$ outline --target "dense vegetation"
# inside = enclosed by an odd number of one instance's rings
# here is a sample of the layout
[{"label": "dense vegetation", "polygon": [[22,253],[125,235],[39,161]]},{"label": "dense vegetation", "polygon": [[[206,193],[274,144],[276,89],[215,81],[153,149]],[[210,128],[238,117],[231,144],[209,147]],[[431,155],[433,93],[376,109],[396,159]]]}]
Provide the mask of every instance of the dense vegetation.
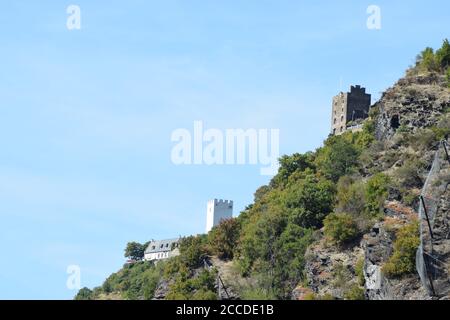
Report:
[{"label": "dense vegetation", "polygon": [[426,71],[445,72],[448,74],[448,68],[450,65],[450,44],[448,40],[449,39],[445,39],[441,47],[435,52],[432,48],[428,47],[424,50],[417,56],[416,63],[416,69],[420,72]]},{"label": "dense vegetation", "polygon": [[419,225],[418,221],[412,221],[412,222],[404,226],[397,231],[396,238],[393,249],[394,250],[392,255],[383,267],[383,272],[390,277],[396,277],[416,271],[415,270],[415,260],[416,250],[419,245]]},{"label": "dense vegetation", "polygon": [[[255,191],[254,200],[237,218],[224,221],[206,235],[189,236],[180,242],[180,255],[157,264],[142,261],[126,265],[118,272],[111,275],[102,286],[92,290],[82,288],[75,299],[90,299],[117,292],[124,299],[150,299],[154,297],[157,286],[164,279],[169,286],[167,299],[215,299],[216,295],[214,287],[216,271],[203,269],[204,257],[215,255],[223,260],[232,260],[241,276],[255,279],[257,287],[242,288],[241,296],[255,297],[259,299],[289,298],[293,289],[304,280],[305,253],[309,245],[320,238],[322,226],[325,237],[332,243],[340,245],[350,242],[367,231],[374,223],[384,219],[383,206],[393,188],[400,193],[400,200],[407,205],[413,205],[416,197],[410,190],[422,184],[419,172],[424,165],[419,158],[411,154],[400,154],[386,149],[374,136],[374,119],[378,111],[373,108],[361,131],[328,137],[323,146],[312,152],[281,156],[279,171],[268,184]],[[417,224],[411,223],[398,231],[393,254],[383,269],[389,276],[396,276],[413,271],[413,255],[418,245]],[[444,114],[440,124],[434,127],[421,129],[413,134],[399,128],[395,137],[399,145],[419,153],[427,149],[450,132],[449,116]],[[415,72],[434,71],[447,72],[450,60],[450,46],[446,39],[443,46],[435,52],[428,47],[418,57]],[[359,285],[354,285],[346,289],[346,299],[363,299],[362,261],[356,266]],[[142,259],[143,245],[132,243],[127,245],[126,256],[135,260]],[[389,170],[394,162],[404,157],[403,166]],[[345,284],[345,275],[336,275],[337,280]],[[319,298],[311,294],[311,299]]]}]

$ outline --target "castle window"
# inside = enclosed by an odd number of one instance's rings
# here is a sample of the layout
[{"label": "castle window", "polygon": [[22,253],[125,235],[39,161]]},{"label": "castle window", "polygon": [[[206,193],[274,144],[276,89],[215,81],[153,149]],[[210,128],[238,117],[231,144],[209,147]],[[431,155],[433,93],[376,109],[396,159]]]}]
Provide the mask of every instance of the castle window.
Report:
[{"label": "castle window", "polygon": [[334,118],[334,124],[336,124],[336,118]]},{"label": "castle window", "polygon": [[343,132],[343,127],[341,126],[340,128],[340,132]]},{"label": "castle window", "polygon": [[344,117],[345,116],[341,115],[341,123],[344,119]]},{"label": "castle window", "polygon": [[337,133],[336,132],[336,128],[333,128],[333,134]]}]

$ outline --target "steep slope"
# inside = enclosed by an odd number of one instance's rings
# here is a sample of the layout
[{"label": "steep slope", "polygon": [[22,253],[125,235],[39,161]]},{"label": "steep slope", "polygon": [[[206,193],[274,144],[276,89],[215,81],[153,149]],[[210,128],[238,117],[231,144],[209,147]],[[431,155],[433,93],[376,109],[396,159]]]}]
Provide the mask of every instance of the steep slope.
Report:
[{"label": "steep slope", "polygon": [[[256,190],[254,200],[237,218],[224,221],[207,234],[187,237],[180,242],[180,255],[157,264],[144,261],[125,266],[106,280],[102,286],[91,290],[83,287],[76,299],[103,299],[120,297],[124,299],[219,299],[229,298],[220,293],[219,275],[235,298],[254,299],[447,299],[450,291],[448,272],[450,268],[449,164],[443,162],[436,174],[437,180],[426,184],[433,187],[432,197],[424,186],[437,151],[450,134],[450,78],[449,74],[450,46],[445,42],[436,55],[428,50],[426,60],[423,53],[415,66],[373,105],[361,132],[346,132],[339,136],[330,136],[319,149],[312,152],[280,157],[280,170],[268,184]],[[431,225],[436,237],[431,239],[423,212],[425,207],[432,214]],[[435,260],[421,264],[422,251]],[[429,291],[427,276],[431,279],[438,293]],[[417,273],[416,263],[421,269],[425,263],[427,272]],[[205,267],[205,261],[209,261],[213,267]],[[420,195],[426,198],[423,206]]]},{"label": "steep slope", "polygon": [[431,73],[419,75],[412,74],[406,76],[398,81],[395,85],[384,92],[381,98],[373,107],[378,109],[379,113],[375,120],[375,130],[376,138],[381,141],[387,141],[393,137],[398,129],[414,133],[422,128],[435,126],[440,121],[442,114],[449,107],[450,95],[447,85],[447,80],[445,75],[440,73]]},{"label": "steep slope", "polygon": [[[309,253],[311,258],[307,263],[308,284],[319,296],[330,295],[336,298],[345,298],[333,276],[342,265],[334,263],[330,257],[340,256],[347,273],[347,287],[356,281],[355,265],[347,261],[355,261],[354,250],[363,250],[364,263],[365,295],[367,299],[375,300],[382,299],[430,299],[432,295],[420,280],[418,273],[414,271],[400,276],[388,277],[383,274],[383,267],[393,254],[397,231],[403,226],[416,220],[419,207],[419,193],[427,176],[440,138],[447,138],[450,131],[450,92],[445,74],[433,72],[417,75],[415,70],[410,70],[408,74],[385,92],[382,97],[372,108],[372,121],[375,127],[375,136],[377,140],[367,151],[369,157],[362,169],[362,178],[367,179],[374,173],[384,173],[395,179],[382,206],[384,215],[362,238],[352,249],[335,246],[331,249],[321,245],[312,246]],[[435,235],[433,243],[434,268],[435,288],[441,298],[446,296],[450,290],[448,271],[450,269],[449,208],[450,200],[448,186],[450,179],[448,171],[448,163],[444,161],[444,166],[440,169],[438,183],[442,192],[436,194],[440,203],[436,206],[437,214],[432,222]]]}]

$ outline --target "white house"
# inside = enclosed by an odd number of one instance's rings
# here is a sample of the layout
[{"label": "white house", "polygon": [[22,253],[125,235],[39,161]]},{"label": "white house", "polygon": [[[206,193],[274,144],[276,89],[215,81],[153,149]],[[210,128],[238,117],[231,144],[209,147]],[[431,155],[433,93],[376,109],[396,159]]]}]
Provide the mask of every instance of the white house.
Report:
[{"label": "white house", "polygon": [[233,201],[213,199],[207,202],[207,209],[206,230],[206,234],[215,226],[219,224],[222,220],[232,218],[233,208]]},{"label": "white house", "polygon": [[144,260],[149,261],[160,260],[169,258],[175,256],[179,255],[179,251],[178,247],[180,238],[175,239],[159,240],[150,242],[144,253]]}]

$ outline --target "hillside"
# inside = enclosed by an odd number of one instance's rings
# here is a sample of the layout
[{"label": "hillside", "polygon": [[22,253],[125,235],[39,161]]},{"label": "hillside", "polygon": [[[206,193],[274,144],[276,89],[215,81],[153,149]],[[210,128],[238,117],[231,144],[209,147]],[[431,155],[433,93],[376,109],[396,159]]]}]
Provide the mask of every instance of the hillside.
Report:
[{"label": "hillside", "polygon": [[[80,299],[322,299],[424,299],[449,297],[450,243],[449,189],[450,167],[442,150],[450,132],[450,45],[445,40],[442,47],[435,52],[428,47],[418,57],[416,65],[407,70],[406,75],[385,92],[371,108],[370,115],[359,132],[347,132],[338,136],[331,136],[316,151],[280,157],[280,172],[267,184],[254,192],[254,201],[237,218],[224,221],[206,235],[193,236],[182,239],[180,246],[180,255],[157,264],[142,261],[128,264],[105,280],[102,286],[93,289],[83,288],[75,298]],[[420,279],[416,267],[416,251],[422,243],[421,250],[436,260],[426,260],[428,271],[432,270],[433,293]],[[435,233],[430,240],[426,221],[417,213],[424,211],[419,196],[424,190],[428,191],[424,208],[433,213],[432,222]],[[218,274],[225,285],[218,297]],[[431,168],[433,180],[427,179]],[[205,269],[205,261],[213,267]]]}]

